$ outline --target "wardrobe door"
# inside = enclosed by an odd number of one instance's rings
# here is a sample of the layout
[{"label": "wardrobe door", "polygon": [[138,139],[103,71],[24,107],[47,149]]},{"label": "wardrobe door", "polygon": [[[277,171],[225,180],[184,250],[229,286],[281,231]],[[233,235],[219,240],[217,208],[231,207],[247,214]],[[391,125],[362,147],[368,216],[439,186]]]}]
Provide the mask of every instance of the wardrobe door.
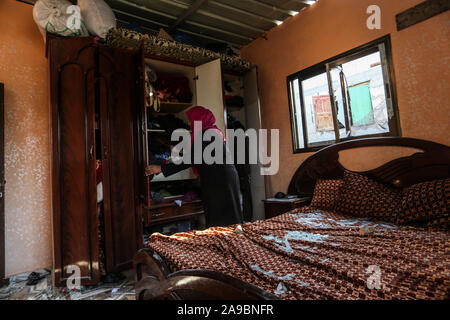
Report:
[{"label": "wardrobe door", "polygon": [[103,175],[105,232],[106,246],[106,271],[115,272],[132,267],[132,260],[137,250],[142,244],[143,240],[138,228],[139,214],[137,207],[139,202],[138,167],[139,151],[138,130],[138,117],[140,90],[139,83],[138,64],[140,60],[138,52],[134,52],[127,50],[100,47],[98,59],[99,73],[98,83],[102,139],[102,157]]},{"label": "wardrobe door", "polygon": [[196,80],[196,105],[202,106],[211,110],[215,117],[217,127],[225,134],[226,125],[225,121],[226,117],[226,111],[224,107],[224,102],[223,93],[221,63],[220,59],[218,59],[199,66],[195,68]]},{"label": "wardrobe door", "polygon": [[[260,104],[257,83],[257,71],[256,67],[254,67],[244,75],[244,95],[245,109],[246,125],[247,129],[251,128],[257,130],[261,129],[261,123]],[[251,164],[250,169],[251,175],[250,175],[252,198],[253,215],[252,220],[257,220],[264,219],[264,206],[262,200],[266,199],[265,190],[265,180],[263,175],[261,175],[261,164]],[[257,150],[252,151],[257,153]]]},{"label": "wardrobe door", "polygon": [[52,148],[53,228],[54,236],[54,278],[56,286],[65,286],[69,277],[71,281],[80,274],[82,285],[98,283],[99,277],[98,235],[98,221],[96,207],[95,148],[94,127],[95,84],[95,48],[90,38],[65,39],[57,38],[48,38],[48,44],[50,68]]}]

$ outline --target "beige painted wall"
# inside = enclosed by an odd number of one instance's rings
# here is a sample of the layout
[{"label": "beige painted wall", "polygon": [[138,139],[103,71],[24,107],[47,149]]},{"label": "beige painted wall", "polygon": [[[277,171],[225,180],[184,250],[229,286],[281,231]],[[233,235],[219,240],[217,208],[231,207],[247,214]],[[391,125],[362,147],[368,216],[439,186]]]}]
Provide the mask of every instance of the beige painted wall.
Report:
[{"label": "beige painted wall", "polygon": [[[244,57],[258,65],[263,127],[280,129],[280,149],[282,166],[278,175],[269,178],[269,193],[287,188],[290,178],[297,167],[309,154],[292,154],[292,148],[286,85],[286,76],[340,53],[368,42],[391,32],[400,112],[400,118],[404,136],[418,137],[443,143],[450,144],[448,92],[450,92],[449,65],[449,12],[440,15],[400,32],[395,31],[395,14],[420,2],[413,0],[321,0],[314,5],[268,33],[268,40],[258,39],[242,50]],[[49,115],[47,72],[44,42],[32,18],[32,6],[12,0],[0,0],[0,82],[5,82],[6,96],[5,106],[6,110],[5,130],[6,138],[6,271],[9,275],[51,266],[52,261],[51,242]],[[367,5],[378,3],[382,9],[382,29],[370,31],[365,26]],[[363,169],[366,165],[384,161],[383,152],[373,152],[355,157],[346,156],[350,165]]]},{"label": "beige painted wall", "polygon": [[32,6],[13,0],[0,0],[0,82],[5,83],[5,150],[6,188],[5,192],[6,248],[6,276],[51,266],[52,265],[50,191],[49,109],[47,75],[47,61],[45,57],[45,48],[43,39],[32,18]]},{"label": "beige painted wall", "polygon": [[[316,3],[267,33],[268,40],[259,38],[241,50],[243,57],[258,66],[259,75],[258,79],[261,103],[261,113],[263,128],[280,128],[280,169],[278,174],[267,179],[266,192],[271,195],[277,191],[286,191],[291,177],[301,163],[311,153],[293,154],[286,80],[287,76],[308,67],[385,35],[391,33],[394,66],[396,79],[400,119],[403,136],[427,139],[450,145],[450,105],[449,101],[450,85],[450,49],[449,45],[450,21],[450,12],[441,14],[404,30],[396,32],[395,15],[421,2],[416,0],[393,1],[389,0],[320,0]],[[396,157],[401,154],[397,149],[384,152],[380,149],[369,152],[365,149],[351,155],[345,153],[340,161],[349,169],[360,170],[369,169]],[[369,30],[366,26],[366,21],[369,16],[366,12],[367,6],[377,4],[381,9],[381,30]]]}]

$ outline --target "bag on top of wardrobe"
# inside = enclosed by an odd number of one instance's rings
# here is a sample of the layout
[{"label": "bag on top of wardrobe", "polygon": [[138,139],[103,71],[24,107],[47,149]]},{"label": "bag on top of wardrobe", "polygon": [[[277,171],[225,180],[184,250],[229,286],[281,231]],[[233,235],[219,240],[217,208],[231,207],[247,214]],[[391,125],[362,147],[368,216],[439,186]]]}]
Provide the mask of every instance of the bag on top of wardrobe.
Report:
[{"label": "bag on top of wardrobe", "polygon": [[88,32],[80,12],[80,8],[65,0],[38,0],[33,7],[33,17],[41,32],[45,40],[46,31],[52,33],[64,36],[88,36]]},{"label": "bag on top of wardrobe", "polygon": [[116,19],[114,14],[111,8],[102,0],[78,0],[77,3],[81,10],[81,13],[86,23],[87,28],[91,34],[96,35],[104,39],[109,30],[116,27]]}]

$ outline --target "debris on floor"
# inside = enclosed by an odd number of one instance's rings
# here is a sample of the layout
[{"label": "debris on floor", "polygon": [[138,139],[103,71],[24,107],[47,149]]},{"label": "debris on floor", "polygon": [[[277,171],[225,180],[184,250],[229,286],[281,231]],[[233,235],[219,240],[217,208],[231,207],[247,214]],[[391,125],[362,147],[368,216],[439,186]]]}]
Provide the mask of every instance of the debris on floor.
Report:
[{"label": "debris on floor", "polygon": [[51,272],[48,270],[39,270],[30,273],[26,273],[11,277],[9,285],[0,288],[0,300],[134,300],[135,296],[133,270],[129,270],[122,273],[124,277],[116,277],[119,281],[111,283],[102,283],[96,286],[83,286],[77,290],[76,289],[70,290],[65,287],[53,287]]}]

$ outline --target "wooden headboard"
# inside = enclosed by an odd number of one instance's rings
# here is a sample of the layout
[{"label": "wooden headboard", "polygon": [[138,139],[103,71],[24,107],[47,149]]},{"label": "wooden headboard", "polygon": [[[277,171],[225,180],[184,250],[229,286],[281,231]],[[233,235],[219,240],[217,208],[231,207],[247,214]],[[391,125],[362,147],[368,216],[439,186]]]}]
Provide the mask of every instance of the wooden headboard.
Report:
[{"label": "wooden headboard", "polygon": [[364,147],[385,146],[389,146],[413,148],[423,151],[415,153],[409,156],[398,158],[388,162],[377,168],[360,173],[380,182],[394,187],[401,188],[420,182],[450,177],[450,147],[437,143],[429,141],[411,138],[393,137],[384,137],[382,138],[368,138],[348,141],[335,144],[324,148],[313,154],[302,163],[293,176],[288,189],[289,194],[312,194],[315,186],[316,180],[320,178],[325,179],[333,179],[342,178],[345,168],[339,163],[339,151]]}]

